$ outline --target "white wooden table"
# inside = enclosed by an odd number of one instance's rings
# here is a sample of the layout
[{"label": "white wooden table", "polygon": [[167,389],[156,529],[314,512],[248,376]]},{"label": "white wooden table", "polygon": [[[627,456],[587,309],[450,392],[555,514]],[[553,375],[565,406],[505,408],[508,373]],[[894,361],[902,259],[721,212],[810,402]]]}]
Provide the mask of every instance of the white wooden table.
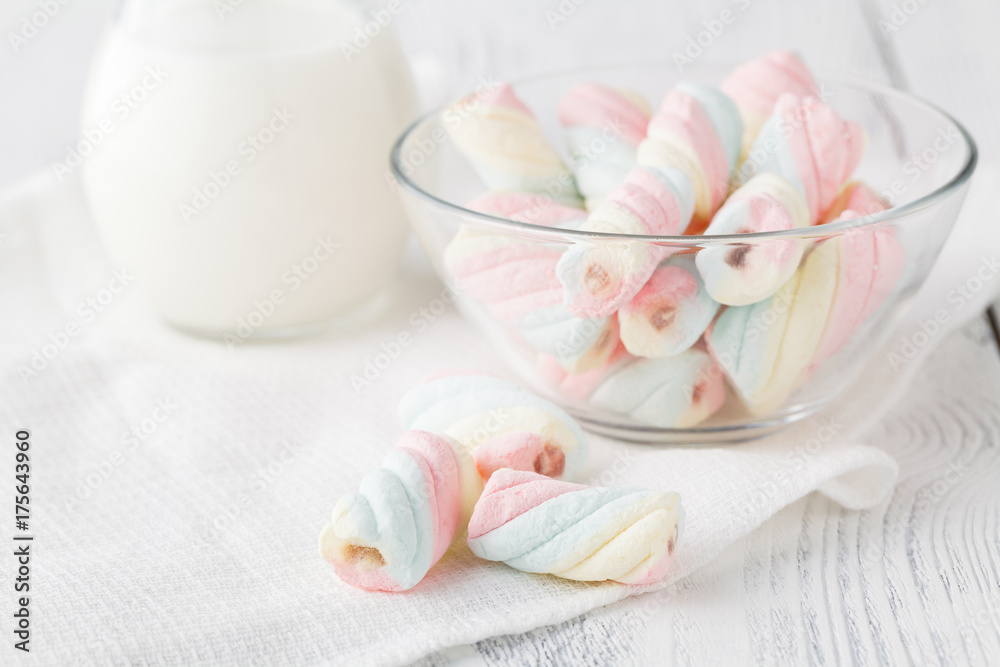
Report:
[{"label": "white wooden table", "polygon": [[[887,506],[860,513],[844,511],[819,497],[809,497],[789,507],[700,571],[661,594],[628,600],[557,626],[488,640],[426,658],[425,664],[897,664],[1000,664],[1000,347],[985,317],[941,344],[905,399],[867,439],[895,455],[902,466],[899,485]],[[996,126],[1000,104],[1000,38],[1000,4],[993,1],[900,0],[844,1],[714,0],[699,3],[592,0],[423,0],[408,4],[394,21],[417,70],[428,82],[425,103],[436,103],[486,74],[505,78],[590,64],[671,58],[727,9],[737,17],[703,49],[707,59],[741,59],[774,48],[795,48],[814,67],[884,81],[932,100],[964,122],[978,141],[984,163],[1000,159],[1000,131]],[[0,54],[0,90],[8,91],[0,113],[0,187],[58,158],[72,138],[85,63],[112,0],[66,5],[60,19],[23,54]],[[0,12],[4,34],[36,3],[12,0]]]}]

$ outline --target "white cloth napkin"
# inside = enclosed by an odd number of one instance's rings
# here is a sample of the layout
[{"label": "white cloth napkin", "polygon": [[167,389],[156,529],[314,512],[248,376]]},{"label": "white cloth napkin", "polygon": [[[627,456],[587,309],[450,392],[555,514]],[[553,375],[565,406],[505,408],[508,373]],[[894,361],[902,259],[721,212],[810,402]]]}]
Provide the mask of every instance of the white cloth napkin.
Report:
[{"label": "white cloth napkin", "polygon": [[[421,310],[443,290],[420,255],[412,253],[386,308],[349,328],[296,342],[235,346],[190,338],[162,326],[144,309],[133,283],[98,310],[88,302],[102,294],[116,269],[103,254],[75,181],[55,185],[41,178],[0,199],[0,304],[7,319],[0,335],[0,421],[9,432],[29,428],[32,439],[32,653],[47,664],[71,664],[84,656],[98,664],[383,664],[409,661],[440,648],[555,623],[642,590],[614,584],[584,584],[519,573],[500,564],[477,561],[463,544],[453,548],[422,583],[406,594],[366,593],[341,584],[317,554],[316,539],[337,498],[380,462],[400,433],[394,410],[399,397],[423,376],[444,366],[479,366],[504,374],[480,336],[452,310],[430,320]],[[947,305],[947,292],[974,272],[983,257],[1000,252],[1000,227],[990,190],[997,174],[980,174],[957,228],[910,314],[853,388],[822,414],[768,439],[746,444],[693,449],[662,449],[593,437],[589,481],[679,490],[688,516],[667,584],[695,571],[792,501],[816,490],[848,508],[866,508],[886,498],[898,470],[892,458],[877,448],[856,444],[856,436],[891,405],[934,343],[981,311],[997,287],[990,284],[951,316],[947,326],[902,367],[893,371],[886,356],[932,312]],[[414,339],[369,386],[357,392],[350,379],[404,330]],[[0,479],[13,480],[13,455],[0,454]],[[41,353],[45,367],[33,375],[22,372]],[[9,541],[13,519],[8,518],[0,536]],[[9,560],[3,560],[2,578],[10,580]]]}]

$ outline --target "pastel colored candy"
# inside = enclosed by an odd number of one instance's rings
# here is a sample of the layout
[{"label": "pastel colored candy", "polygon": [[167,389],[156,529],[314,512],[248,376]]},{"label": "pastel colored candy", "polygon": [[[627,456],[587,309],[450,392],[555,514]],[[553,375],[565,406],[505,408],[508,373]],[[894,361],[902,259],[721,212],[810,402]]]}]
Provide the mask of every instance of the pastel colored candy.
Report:
[{"label": "pastel colored candy", "polygon": [[651,113],[647,103],[638,94],[631,91],[618,90],[594,83],[586,83],[574,87],[560,103],[558,109],[558,119],[565,129],[575,177],[588,209],[594,210],[613,189],[623,182],[627,174],[636,164],[636,149],[645,136]]},{"label": "pastel colored candy", "polygon": [[[400,403],[399,412],[404,428],[424,430],[448,435],[474,452],[482,446],[488,449],[478,456],[490,470],[497,468],[499,452],[508,459],[507,467],[523,465],[528,458],[517,453],[521,447],[532,453],[530,470],[546,470],[561,479],[571,479],[578,473],[588,454],[588,443],[578,424],[558,406],[512,383],[488,375],[468,374],[441,378],[423,383],[406,394]],[[520,445],[512,444],[511,438],[521,440]],[[556,460],[561,456],[561,466]]]},{"label": "pastel colored candy", "polygon": [[717,411],[726,399],[723,374],[709,355],[697,347],[693,347],[677,355],[654,359],[636,359],[611,372],[597,387],[589,398],[591,405],[620,414],[627,415],[642,423],[663,428],[688,428],[699,424]]},{"label": "pastel colored candy", "polygon": [[[825,241],[821,245],[828,246],[827,251],[837,253],[836,287],[825,327],[807,373],[811,374],[846,344],[854,333],[869,320],[895,288],[903,272],[906,261],[905,251],[895,237],[895,231],[890,228],[878,228],[873,230],[857,229]],[[860,218],[860,213],[848,209],[843,212],[842,219]]]},{"label": "pastel colored candy", "polygon": [[905,252],[891,229],[859,229],[821,241],[808,253],[802,265],[774,296],[753,305],[728,308],[718,317],[706,336],[709,349],[748,408],[755,414],[765,414],[778,408],[798,386],[826,360],[838,351],[881,305],[896,286],[905,265]]},{"label": "pastel colored candy", "polygon": [[[596,208],[581,229],[588,231],[653,235],[702,234],[728,194],[741,158],[741,147],[747,136],[739,110],[727,95],[713,87],[684,82],[666,94],[657,114],[650,121],[646,136],[637,149],[636,162],[658,178],[659,183],[635,170],[629,173],[622,187],[611,192],[602,205]],[[637,294],[661,261],[671,252],[665,247],[632,242],[599,242],[576,245],[567,251],[557,270],[564,288],[567,308],[580,317],[603,317],[620,308]],[[773,70],[772,63],[765,62],[763,67],[735,75],[731,86],[752,108],[758,108],[761,99],[780,99],[775,91],[802,90],[794,77],[778,76],[776,84],[757,72]],[[614,201],[628,196],[628,188],[633,185],[660,203],[659,210],[631,211]],[[816,135],[829,125],[826,113],[821,110]],[[816,149],[826,158],[826,143]],[[774,62],[783,63],[788,59],[779,55]],[[762,87],[755,98],[754,86]],[[812,190],[802,194],[808,199]]]},{"label": "pastel colored candy", "polygon": [[408,590],[418,583],[445,552],[455,537],[465,529],[474,506],[482,491],[483,484],[467,449],[450,438],[420,431],[409,431],[400,438],[396,448],[388,454],[381,468],[370,473],[362,480],[359,492],[341,498],[334,508],[331,521],[321,532],[319,543],[320,555],[333,565],[338,576],[348,584],[369,590],[392,591]]},{"label": "pastel colored candy", "polygon": [[[728,305],[745,305],[758,302],[774,294],[791,276],[798,267],[807,243],[801,239],[788,238],[761,241],[749,240],[740,243],[708,245],[699,251],[696,258],[697,267],[709,295],[717,302]],[[781,176],[771,172],[764,172],[754,177],[733,193],[706,229],[705,235],[728,235],[778,231],[809,226],[810,220],[807,205],[801,192]]]},{"label": "pastel colored candy", "polygon": [[710,351],[749,410],[755,414],[766,414],[778,408],[799,384],[818,347],[826,326],[837,285],[838,264],[841,258],[835,244],[820,243],[808,254],[802,266],[772,297],[752,305],[731,307],[721,313],[706,336]]},{"label": "pastel colored candy", "polygon": [[545,308],[533,311],[516,320],[515,325],[519,334],[537,351],[554,357],[569,373],[581,373],[602,366],[620,341],[618,318],[614,315],[606,318],[581,318],[570,314],[561,302]]},{"label": "pastel colored candy", "polygon": [[495,471],[506,468],[528,471],[554,478],[561,478],[565,468],[565,457],[561,449],[553,445],[549,439],[540,433],[517,431],[512,431],[488,440],[474,451],[473,456],[479,473],[484,480],[488,480]]},{"label": "pastel colored candy", "polygon": [[477,92],[461,100],[445,110],[442,120],[456,146],[469,160],[473,167],[489,189],[515,191],[545,195],[557,202],[570,206],[581,206],[582,201],[573,177],[557,153],[548,142],[537,120],[528,107],[518,98],[509,84],[502,83]]},{"label": "pastel colored candy", "polygon": [[690,348],[702,335],[718,311],[720,304],[710,297],[695,265],[694,254],[681,254],[670,257],[658,267],[651,278],[635,297],[618,312],[621,341],[631,354],[644,357],[664,357],[676,355]]},{"label": "pastel colored candy", "polygon": [[[691,83],[681,83],[666,94],[659,110],[650,121],[646,137],[637,150],[638,165],[664,169],[676,170],[684,177],[678,181],[680,187],[693,189],[694,207],[692,214],[695,233],[704,227],[727,196],[733,172],[738,165],[742,135],[742,123],[737,108],[728,97],[715,88]],[[679,231],[686,231],[691,218],[678,222]]]},{"label": "pastel colored candy", "polygon": [[538,370],[543,379],[563,395],[621,415],[628,415],[642,423],[663,428],[687,428],[697,425],[720,409],[725,399],[724,373],[699,345],[672,357],[651,359],[633,357],[621,344],[603,366],[578,375],[566,373],[553,359],[542,356],[538,361]]},{"label": "pastel colored candy", "polygon": [[[732,195],[707,228],[706,235],[715,235],[779,231],[816,224],[836,202],[841,186],[859,162],[864,148],[864,136],[858,124],[843,122],[833,109],[815,99],[784,94],[779,97],[773,113],[765,123],[741,172],[755,174]],[[721,303],[734,306],[756,303],[773,295],[798,267],[806,245],[801,239],[777,239],[706,247],[699,254],[697,264],[710,295]]]},{"label": "pastel colored candy", "polygon": [[810,225],[820,222],[836,199],[843,185],[858,165],[865,150],[866,138],[860,125],[852,121],[844,121],[833,108],[814,98],[785,93],[778,98],[773,112],[763,125],[744,164],[740,168],[740,174],[745,179],[763,172],[772,172],[781,176],[796,187],[803,195],[808,206]]},{"label": "pastel colored candy", "polygon": [[[848,342],[852,334],[870,319],[896,287],[906,266],[905,250],[896,238],[895,230],[889,226],[871,230],[853,230],[845,236],[827,241],[835,241],[841,245],[840,252],[851,260],[840,264],[840,274],[837,281],[838,285],[827,328],[807,373],[811,374]],[[888,209],[888,203],[863,182],[852,182],[847,184],[828,214],[828,221],[858,220]]]},{"label": "pastel colored candy", "polygon": [[546,383],[557,390],[563,395],[579,400],[586,401],[601,383],[620,368],[634,359],[628,352],[623,344],[620,342],[602,365],[584,372],[575,374],[567,372],[556,359],[548,355],[539,355],[537,366],[539,374]]},{"label": "pastel colored candy", "polygon": [[560,103],[557,112],[560,123],[565,127],[587,127],[599,129],[609,128],[631,146],[636,147],[645,136],[651,113],[648,103],[637,92],[617,89],[595,83],[585,83],[576,86],[570,90]]},{"label": "pastel colored candy", "polygon": [[[856,219],[872,215],[888,209],[888,203],[865,183],[858,181],[854,181],[846,184],[826,215],[824,222],[847,219]],[[850,214],[850,218],[845,216]]]},{"label": "pastel colored candy", "polygon": [[578,228],[586,218],[587,214],[584,210],[560,204],[544,195],[505,191],[490,191],[475,198],[466,204],[467,208],[525,223],[562,228]]},{"label": "pastel colored candy", "polygon": [[600,365],[611,352],[618,339],[617,322],[612,318],[582,318],[569,313],[563,302],[563,288],[556,275],[556,267],[562,255],[558,249],[509,234],[502,234],[464,225],[446,248],[443,257],[446,270],[453,278],[457,291],[484,303],[496,318],[510,325],[525,342],[540,352],[556,356],[567,370],[581,372]]},{"label": "pastel colored candy", "polygon": [[819,88],[808,69],[795,53],[785,51],[774,51],[737,67],[721,82],[720,89],[734,101],[739,111],[743,124],[742,155],[746,155],[765,120],[772,112],[778,97],[787,92],[802,97],[820,97]]},{"label": "pastel colored candy", "polygon": [[499,561],[524,572],[549,574],[577,581],[615,581],[634,585],[655,583],[665,576],[683,524],[683,512],[678,493],[619,487],[590,487],[558,481],[528,472],[499,470],[490,479],[470,521],[468,543],[474,554],[487,560]]},{"label": "pastel colored candy", "polygon": [[[610,315],[634,297],[652,274],[658,264],[670,254],[671,249],[639,241],[598,241],[579,243],[567,249],[557,264],[556,273],[564,289],[564,302],[570,313],[585,318],[598,318]],[[681,173],[670,169],[650,169],[638,167],[629,172],[624,183],[613,191],[589,217],[581,229],[586,231],[649,235],[677,235],[680,231],[680,224],[690,218],[693,203],[690,190],[677,186],[684,178]]]},{"label": "pastel colored candy", "polygon": [[509,234],[502,234],[467,225],[462,227],[445,249],[443,256],[444,265],[454,282],[458,293],[467,295],[488,305],[491,312],[499,319],[507,321],[521,317],[534,310],[562,303],[562,288],[555,274],[555,265],[561,255],[557,249]]}]

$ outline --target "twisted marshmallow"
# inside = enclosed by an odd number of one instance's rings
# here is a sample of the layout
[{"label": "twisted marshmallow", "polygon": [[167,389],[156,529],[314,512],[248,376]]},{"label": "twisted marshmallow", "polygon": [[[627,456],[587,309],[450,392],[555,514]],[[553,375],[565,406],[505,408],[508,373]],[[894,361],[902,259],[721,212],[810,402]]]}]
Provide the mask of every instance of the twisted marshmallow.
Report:
[{"label": "twisted marshmallow", "polygon": [[511,383],[491,376],[478,374],[458,374],[429,380],[410,391],[402,399],[399,409],[404,428],[425,430],[448,435],[470,449],[484,478],[500,467],[514,467],[528,470],[560,479],[572,479],[584,464],[588,451],[588,443],[578,424],[559,407]]},{"label": "twisted marshmallow", "polygon": [[[891,227],[869,230],[857,229],[823,242],[832,245],[838,256],[837,288],[834,294],[826,326],[806,374],[810,375],[848,343],[855,331],[859,330],[877,311],[896,287],[905,267],[906,253]],[[850,186],[845,202],[848,206],[838,215],[838,220],[851,220],[887,209],[888,205],[863,184],[857,183]]]},{"label": "twisted marshmallow", "polygon": [[[748,240],[727,245],[709,245],[699,250],[695,262],[710,298],[727,305],[746,305],[766,299],[788,280],[798,267],[807,242],[797,238],[762,240]],[[809,226],[808,209],[799,192],[785,179],[770,172],[753,177],[747,184],[735,191],[715,217],[706,231],[706,235],[729,235],[778,231]]]},{"label": "twisted marshmallow", "polygon": [[[659,110],[650,122],[645,140],[640,144],[637,154],[638,164],[678,172],[683,186],[694,191],[695,207],[692,214],[694,231],[702,230],[728,194],[730,181],[739,161],[742,132],[742,122],[735,104],[724,94],[712,87],[689,83],[681,83],[666,94]],[[684,232],[690,220],[681,220],[678,226]]]},{"label": "twisted marshmallow", "polygon": [[[659,263],[673,251],[669,248],[640,241],[597,241],[577,244],[565,250],[557,265],[556,272],[564,291],[564,302],[568,310],[579,317],[594,318],[606,317],[633,298],[647,281]],[[693,192],[681,182],[681,175],[678,171],[636,167],[589,217],[581,230],[646,235],[675,235],[680,232],[679,223],[689,218],[693,207]]]},{"label": "twisted marshmallow", "polygon": [[618,315],[621,341],[631,354],[644,357],[664,357],[678,354],[690,348],[703,334],[719,309],[719,304],[710,297],[695,266],[694,255],[685,253],[670,257],[656,269],[651,278],[633,299],[620,310]]},{"label": "twisted marshmallow", "polygon": [[725,399],[724,376],[708,353],[696,346],[676,355],[655,359],[638,359],[610,373],[589,398],[591,405],[617,413],[630,416],[638,422],[663,428],[688,428],[698,425],[719,410]]},{"label": "twisted marshmallow", "polygon": [[566,128],[567,143],[573,160],[573,169],[580,192],[585,198],[587,210],[594,210],[613,189],[623,182],[627,174],[636,164],[636,149],[645,137],[651,109],[642,97],[632,91],[618,90],[593,83],[586,83],[574,87],[560,103],[558,109],[559,122]]},{"label": "twisted marshmallow", "polygon": [[582,202],[574,179],[556,152],[548,142],[537,120],[528,107],[517,97],[509,84],[503,83],[483,91],[479,91],[457,102],[444,112],[443,121],[456,146],[469,160],[489,189],[496,190],[507,190],[546,195],[555,201],[570,206],[580,206]]},{"label": "twisted marshmallow", "polygon": [[408,590],[418,583],[445,552],[457,534],[462,533],[484,486],[467,449],[448,437],[420,431],[407,431],[400,439],[395,449],[388,454],[381,468],[369,474],[362,480],[359,492],[342,497],[334,508],[331,522],[321,531],[319,548],[323,558],[334,565],[337,575],[348,584],[369,590],[396,591]]},{"label": "twisted marshmallow", "polygon": [[[768,115],[782,92],[809,94],[816,88],[812,78],[795,56],[787,53],[775,53],[737,69],[726,80],[726,88],[737,104],[724,93],[708,86],[683,83],[666,95],[660,109],[650,122],[646,137],[637,149],[637,163],[657,171],[674,201],[665,207],[669,220],[654,219],[638,223],[622,224],[621,216],[597,208],[582,229],[598,232],[619,232],[623,227],[631,233],[664,235],[701,233],[725,199],[740,159],[742,144],[756,136],[758,126],[754,114],[760,111]],[[570,248],[560,265],[559,278],[566,291],[566,304],[571,312],[582,317],[603,317],[618,309],[638,292],[670,250],[660,247],[640,247],[631,243],[615,245],[595,243]],[[745,128],[741,114],[755,122],[751,131]]]},{"label": "twisted marshmallow", "polygon": [[792,93],[801,97],[819,97],[819,89],[812,75],[795,53],[784,51],[775,51],[736,67],[720,84],[720,90],[732,99],[739,110],[743,125],[742,156],[746,156],[761,127],[772,112],[778,98],[785,93]]},{"label": "twisted marshmallow", "polygon": [[748,408],[755,414],[765,414],[778,408],[812,371],[841,348],[878,308],[895,287],[905,263],[905,254],[891,230],[857,230],[828,239],[816,245],[796,272],[773,296],[756,304],[728,308],[719,316],[706,335],[709,349]]},{"label": "twisted marshmallow", "polygon": [[866,184],[859,181],[853,181],[846,184],[828,211],[823,222],[829,222],[847,219],[853,219],[873,215],[889,208],[888,203]]},{"label": "twisted marshmallow", "polygon": [[720,409],[725,400],[724,374],[709,354],[698,346],[669,357],[648,359],[633,357],[621,346],[603,366],[580,375],[567,374],[545,356],[539,360],[539,372],[548,383],[565,395],[619,415],[626,415],[643,424],[664,428],[689,428],[701,423]]},{"label": "twisted marshmallow", "polygon": [[[712,221],[705,233],[709,235],[749,233],[784,230],[818,223],[835,202],[841,187],[860,162],[865,143],[863,131],[856,123],[843,121],[833,109],[813,98],[800,98],[787,93],[779,98],[773,114],[765,123],[742,171],[757,173],[734,193]],[[799,239],[778,239],[707,248],[700,252],[697,263],[709,293],[715,300],[728,305],[745,305],[760,301],[775,293],[799,265],[806,243]]]},{"label": "twisted marshmallow", "polygon": [[544,195],[506,191],[489,191],[470,200],[466,206],[470,209],[503,217],[520,222],[544,226],[577,229],[586,218],[586,212],[581,209],[560,204]]},{"label": "twisted marshmallow", "polygon": [[561,482],[530,473],[501,469],[490,479],[470,521],[468,543],[473,553],[486,560],[501,561],[521,571],[548,574],[579,581],[599,581],[612,580],[627,584],[653,584],[665,576],[682,526],[683,512],[678,494],[631,488],[599,488]]},{"label": "twisted marshmallow", "polygon": [[[581,318],[570,314],[563,304],[562,287],[556,276],[556,267],[561,255],[557,249],[511,235],[492,232],[464,225],[445,249],[444,264],[462,292],[486,304],[492,314],[538,351],[556,356],[567,370],[582,372],[602,364],[618,341],[617,324],[614,318]],[[507,193],[478,198],[469,206],[524,221],[551,224],[572,224],[574,216],[582,211],[560,206],[538,197]]]},{"label": "twisted marshmallow", "polygon": [[542,354],[538,355],[536,368],[543,381],[558,391],[561,395],[585,402],[597,387],[614,371],[635,359],[626,349],[620,341],[606,361],[599,367],[577,374],[569,373],[551,356]]}]

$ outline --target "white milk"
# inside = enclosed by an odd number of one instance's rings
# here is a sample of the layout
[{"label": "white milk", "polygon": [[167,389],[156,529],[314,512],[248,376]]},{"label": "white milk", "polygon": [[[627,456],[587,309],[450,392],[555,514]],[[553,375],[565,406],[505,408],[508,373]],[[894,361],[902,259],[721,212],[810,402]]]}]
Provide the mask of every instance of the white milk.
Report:
[{"label": "white milk", "polygon": [[123,15],[107,35],[95,62],[84,106],[80,149],[84,185],[94,214],[114,259],[134,274],[155,311],[168,322],[193,331],[247,337],[253,334],[285,331],[326,321],[365,302],[394,276],[407,234],[405,219],[387,178],[390,146],[413,111],[411,81],[392,31],[384,28],[348,62],[342,44],[355,47],[355,28],[365,22],[361,14],[333,0],[242,0],[221,18],[213,1],[162,1],[143,4],[126,3]]}]

